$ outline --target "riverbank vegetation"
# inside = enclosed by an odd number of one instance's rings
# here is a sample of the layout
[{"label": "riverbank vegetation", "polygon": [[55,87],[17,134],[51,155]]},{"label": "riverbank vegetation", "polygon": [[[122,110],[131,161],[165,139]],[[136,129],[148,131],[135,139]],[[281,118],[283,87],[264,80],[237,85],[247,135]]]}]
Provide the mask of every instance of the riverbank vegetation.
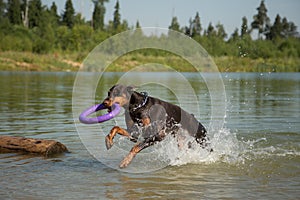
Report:
[{"label": "riverbank vegetation", "polygon": [[[116,1],[112,18],[108,24],[104,24],[105,4],[108,0],[95,0],[92,20],[86,20],[73,9],[72,0],[67,0],[63,13],[59,16],[55,2],[49,7],[42,5],[41,0],[0,0],[0,70],[56,71],[78,71],[84,59],[93,48],[109,37],[121,32],[142,27],[137,20],[136,26],[130,26],[126,20],[121,18],[119,1]],[[199,42],[213,58],[220,71],[233,72],[237,71],[278,72],[300,72],[300,40],[296,25],[283,16],[277,15],[273,22],[267,15],[267,9],[264,1],[261,2],[250,24],[246,16],[242,18],[240,27],[231,34],[226,33],[224,26],[220,23],[214,26],[211,22],[207,28],[203,28],[201,23],[200,14],[197,12],[186,25],[182,26],[178,23],[177,17],[172,17],[169,29],[181,32]],[[183,71],[192,71],[188,63],[178,56],[162,51],[143,50],[130,53],[123,56],[111,64],[108,70],[113,71],[127,71],[133,67],[148,63],[158,63],[171,66],[176,70]],[[152,71],[158,70],[155,67],[147,70]],[[141,32],[141,37],[151,37],[145,35]],[[254,33],[258,38],[253,38]]]}]

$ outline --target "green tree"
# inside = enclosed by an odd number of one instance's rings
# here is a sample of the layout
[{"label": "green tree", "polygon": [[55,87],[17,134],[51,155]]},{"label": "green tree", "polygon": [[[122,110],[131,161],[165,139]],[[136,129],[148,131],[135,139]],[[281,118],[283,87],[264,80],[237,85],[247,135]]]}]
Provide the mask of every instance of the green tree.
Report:
[{"label": "green tree", "polygon": [[115,10],[113,16],[113,28],[114,30],[118,30],[119,27],[121,23],[121,17],[120,12],[119,14],[120,8],[119,1],[117,0],[115,7],[114,6]]},{"label": "green tree", "polygon": [[238,31],[239,31],[237,27],[232,34],[229,40],[230,41],[237,41],[239,39],[239,35]]},{"label": "green tree", "polygon": [[210,22],[207,29],[204,34],[209,37],[211,37],[216,36],[216,32],[211,22]]},{"label": "green tree", "polygon": [[4,0],[0,0],[0,21],[2,21],[5,16],[6,2],[5,4]]},{"label": "green tree", "polygon": [[288,35],[289,27],[289,23],[286,17],[285,16],[282,20],[282,26],[284,38],[285,37],[289,36]]},{"label": "green tree", "polygon": [[7,15],[10,22],[10,23],[15,24],[22,24],[21,11],[21,5],[20,0],[8,0],[7,3]]},{"label": "green tree", "polygon": [[195,17],[193,21],[191,22],[190,23],[190,34],[188,34],[192,37],[196,36],[200,36],[201,34],[202,29],[200,19],[199,13],[197,12]]},{"label": "green tree", "polygon": [[72,0],[67,0],[65,6],[65,10],[62,17],[62,21],[63,25],[65,25],[70,28],[72,28],[74,25],[75,16],[75,12],[72,2]]},{"label": "green tree", "polygon": [[297,37],[298,33],[297,31],[297,27],[293,22],[289,22],[288,31],[287,32],[287,36],[296,37]]},{"label": "green tree", "polygon": [[139,21],[137,21],[135,27],[134,33],[135,37],[142,37],[143,35],[143,34]]},{"label": "green tree", "polygon": [[44,7],[41,13],[40,18],[37,25],[32,31],[38,37],[34,37],[34,39],[33,52],[38,53],[47,53],[52,51],[53,50],[56,38],[55,36],[55,32],[54,27],[56,30],[57,26],[56,24],[55,26],[56,20],[55,16],[53,16],[50,10],[44,10]]},{"label": "green tree", "polygon": [[84,17],[82,17],[81,13],[77,13],[74,17],[74,25],[81,25],[85,24],[85,20]]},{"label": "green tree", "polygon": [[91,46],[90,43],[91,42],[90,38],[92,37],[93,29],[91,26],[84,24],[76,24],[72,29],[72,30],[70,33],[69,40],[68,49],[73,51],[77,51],[82,50],[80,51],[89,50],[87,51],[91,50],[90,47]]},{"label": "green tree", "polygon": [[96,30],[98,29],[103,30],[104,28],[104,17],[106,10],[104,4],[104,3],[110,1],[108,0],[93,0],[94,5],[94,9],[92,19],[92,25],[95,31]]},{"label": "green tree", "polygon": [[28,8],[28,22],[29,28],[34,28],[32,27],[40,26],[42,18],[42,12],[44,11],[42,5],[41,0],[32,0],[27,3],[29,3]]},{"label": "green tree", "polygon": [[251,24],[251,28],[254,29],[258,29],[258,37],[260,38],[262,33],[266,33],[269,32],[270,26],[270,20],[268,16],[267,15],[267,11],[268,11],[264,3],[264,0],[262,0],[260,5],[257,9],[258,13],[257,14],[253,16],[253,22]]},{"label": "green tree", "polygon": [[288,37],[296,37],[298,35],[297,28],[293,22],[288,22],[287,18],[285,16],[282,20],[282,29],[283,29],[282,31],[283,37],[287,38]]},{"label": "green tree", "polygon": [[60,50],[67,50],[70,42],[70,34],[71,30],[66,26],[64,25],[62,25],[58,27],[55,31],[56,41],[55,46]]},{"label": "green tree", "polygon": [[120,25],[120,30],[118,31],[125,31],[129,29],[129,26],[127,20],[124,19],[122,22],[121,27]]},{"label": "green tree", "polygon": [[57,13],[57,6],[54,1],[53,3],[52,1],[52,4],[50,8],[50,12],[49,10],[51,16],[54,20],[53,21],[53,25],[58,25],[60,18],[58,14]]},{"label": "green tree", "polygon": [[92,17],[92,26],[94,29],[95,30],[100,29],[101,25],[101,10],[100,5],[98,1],[99,0],[93,1],[94,3],[94,9]]},{"label": "green tree", "polygon": [[136,27],[135,28],[137,29],[141,28],[139,21],[136,22]]},{"label": "green tree", "polygon": [[169,29],[176,31],[180,31],[180,27],[177,17],[173,17],[171,22],[171,26],[170,24]]},{"label": "green tree", "polygon": [[266,35],[266,39],[273,40],[277,38],[281,38],[282,36],[283,31],[283,27],[281,22],[281,18],[279,14],[277,14],[273,25],[270,29],[270,33],[269,31]]},{"label": "green tree", "polygon": [[245,36],[249,34],[248,26],[248,22],[246,17],[245,16],[242,18],[241,33],[241,37],[243,38]]},{"label": "green tree", "polygon": [[227,36],[227,34],[224,27],[221,23],[218,23],[216,26],[217,31],[216,34],[217,32],[217,37],[218,37],[224,40]]}]

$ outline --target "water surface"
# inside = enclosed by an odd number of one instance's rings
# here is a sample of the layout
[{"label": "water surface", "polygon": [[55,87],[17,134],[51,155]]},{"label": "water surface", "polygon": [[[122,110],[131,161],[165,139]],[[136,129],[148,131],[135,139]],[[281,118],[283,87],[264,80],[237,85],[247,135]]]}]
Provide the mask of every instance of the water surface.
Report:
[{"label": "water surface", "polygon": [[[97,155],[91,155],[77,133],[75,125],[79,120],[73,118],[72,109],[72,98],[73,84],[76,74],[72,73],[48,73],[0,72],[0,79],[0,134],[51,139],[57,140],[65,144],[71,152],[66,154],[50,158],[14,153],[0,154],[0,199],[138,199],[142,198],[197,199],[297,199],[300,195],[300,131],[300,73],[230,73],[222,74],[227,96],[226,105],[226,115],[224,128],[209,132],[214,152],[210,154],[206,154],[200,150],[194,152],[190,150],[178,151],[170,140],[165,152],[168,156],[169,165],[165,168],[147,173],[125,173],[109,167],[96,159]],[[182,86],[182,97],[185,101],[181,106],[190,112],[195,113],[197,117],[206,127],[210,127],[211,113],[211,102],[209,92],[205,83],[198,74],[186,73],[184,75],[191,85],[197,96],[196,100],[185,94]],[[158,97],[178,105],[178,97],[167,88],[154,84],[143,85],[140,90],[146,90],[150,95]],[[90,100],[91,104],[100,101],[105,97],[107,89],[121,77],[121,73],[109,73],[100,81],[95,99]],[[88,126],[87,133],[93,132],[96,138],[103,137],[116,122],[110,121],[100,126]],[[181,88],[172,77],[172,73],[137,73],[135,78],[166,78],[177,87]],[[151,161],[142,160],[137,157],[131,167],[151,166]],[[117,138],[116,145],[127,146],[127,141]],[[102,139],[93,141],[100,146],[104,144]],[[199,112],[195,112],[194,108],[195,103],[199,104]],[[87,72],[86,77],[93,76]],[[122,115],[117,120],[122,121]],[[212,74],[203,74],[204,77]]]}]

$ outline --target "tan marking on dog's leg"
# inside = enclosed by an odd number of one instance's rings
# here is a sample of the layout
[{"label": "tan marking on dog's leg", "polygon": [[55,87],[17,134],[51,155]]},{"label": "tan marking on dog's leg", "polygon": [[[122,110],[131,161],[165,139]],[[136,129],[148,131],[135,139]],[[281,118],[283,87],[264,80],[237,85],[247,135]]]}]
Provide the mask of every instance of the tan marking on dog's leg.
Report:
[{"label": "tan marking on dog's leg", "polygon": [[140,147],[140,143],[136,145],[131,149],[131,150],[127,156],[123,159],[119,166],[120,168],[124,168],[128,166],[131,162],[134,157],[135,157],[137,153],[141,151],[143,149]]},{"label": "tan marking on dog's leg", "polygon": [[150,124],[151,122],[150,118],[148,117],[144,117],[146,118],[142,118],[142,122],[143,126],[146,126]]},{"label": "tan marking on dog's leg", "polygon": [[123,136],[127,137],[131,139],[132,138],[130,134],[124,129],[119,127],[120,126],[116,126],[112,128],[110,132],[106,137],[105,140],[107,149],[110,149],[112,147],[113,143],[113,139],[117,133]]}]

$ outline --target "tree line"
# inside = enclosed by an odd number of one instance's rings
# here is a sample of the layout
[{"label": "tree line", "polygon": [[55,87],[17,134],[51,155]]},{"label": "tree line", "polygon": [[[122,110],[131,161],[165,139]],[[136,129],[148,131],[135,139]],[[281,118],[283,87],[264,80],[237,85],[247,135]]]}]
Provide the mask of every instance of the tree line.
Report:
[{"label": "tree line", "polygon": [[[73,6],[72,0],[67,0],[63,12],[59,15],[54,1],[50,7],[43,5],[41,0],[0,0],[0,51],[27,51],[37,53],[68,52],[88,52],[97,44],[117,33],[127,30],[141,27],[137,20],[135,27],[129,27],[127,20],[121,18],[119,0],[116,1],[112,18],[106,25],[104,19],[106,9],[105,4],[110,0],[92,0],[94,7],[91,20],[85,20],[81,14],[76,12]],[[234,32],[230,35],[227,34],[223,25],[219,23],[214,26],[210,22],[207,28],[202,28],[201,19],[198,11],[195,16],[189,20],[188,25],[180,26],[177,16],[172,17],[169,29],[175,30],[184,33],[198,42],[213,56],[229,56],[259,58],[288,57],[300,58],[300,43],[299,34],[297,28],[293,22],[288,21],[286,17],[281,17],[278,13],[273,23],[268,16],[268,11],[264,1],[262,0],[252,21],[249,24],[247,17],[242,18],[240,29],[236,28]],[[252,36],[255,31],[257,32],[257,38],[253,40]]]},{"label": "tree line", "polygon": [[61,51],[73,52],[78,51],[89,51],[97,44],[101,42],[110,36],[122,31],[130,29],[126,20],[121,21],[120,9],[119,2],[117,1],[113,18],[108,24],[104,24],[105,4],[109,0],[93,0],[94,8],[91,21],[86,21],[81,14],[76,12],[73,6],[72,0],[67,0],[65,4],[64,11],[59,15],[57,10],[57,6],[54,1],[49,8],[42,4],[41,0],[7,0],[7,2],[0,0],[0,51],[27,51],[37,53],[47,53]]}]

